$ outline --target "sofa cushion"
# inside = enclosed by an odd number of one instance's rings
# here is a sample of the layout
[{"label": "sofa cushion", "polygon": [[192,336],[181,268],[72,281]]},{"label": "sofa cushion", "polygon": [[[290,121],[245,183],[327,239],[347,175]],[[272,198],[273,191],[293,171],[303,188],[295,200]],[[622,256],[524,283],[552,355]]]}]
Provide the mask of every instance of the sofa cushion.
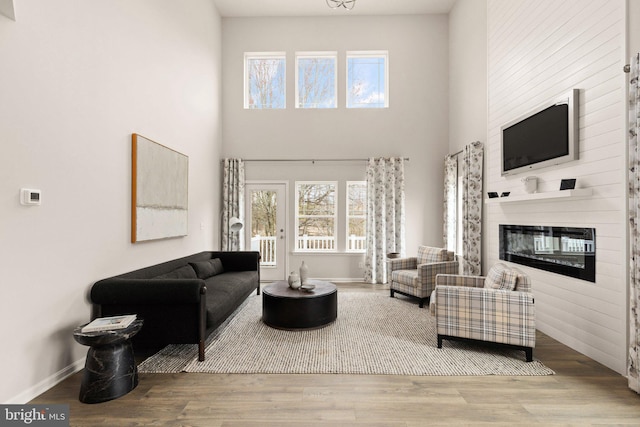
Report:
[{"label": "sofa cushion", "polygon": [[256,284],[259,279],[258,271],[243,271],[241,272],[229,272],[211,277],[205,281],[207,289],[207,296],[206,300],[207,310],[207,329],[217,326],[223,322],[256,288]]},{"label": "sofa cushion", "polygon": [[196,279],[198,278],[193,268],[189,265],[185,265],[167,273],[154,277],[157,279]]},{"label": "sofa cushion", "polygon": [[207,261],[195,262],[189,263],[194,270],[198,278],[202,279],[206,279],[213,276],[223,273],[224,271],[221,260],[219,258],[215,258]]},{"label": "sofa cushion", "polygon": [[418,269],[412,270],[394,270],[392,273],[392,281],[395,282],[413,287],[417,287],[419,284]]},{"label": "sofa cushion", "polygon": [[517,277],[517,272],[513,271],[502,264],[495,264],[489,271],[485,279],[484,287],[492,289],[510,290],[511,291],[515,289]]}]

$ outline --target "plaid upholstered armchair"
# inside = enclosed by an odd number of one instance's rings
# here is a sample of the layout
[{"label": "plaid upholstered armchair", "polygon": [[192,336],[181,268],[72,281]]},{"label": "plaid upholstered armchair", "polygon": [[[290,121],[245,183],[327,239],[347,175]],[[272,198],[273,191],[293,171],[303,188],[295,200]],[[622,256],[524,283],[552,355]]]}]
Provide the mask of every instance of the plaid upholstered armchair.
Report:
[{"label": "plaid upholstered armchair", "polygon": [[435,279],[437,274],[456,274],[458,271],[458,264],[454,253],[445,249],[425,246],[419,246],[417,256],[415,257],[392,259],[388,261],[388,281],[390,284],[390,296],[393,297],[395,292],[405,295],[418,298],[420,307],[424,307],[424,302],[428,300],[435,286]]},{"label": "plaid upholstered armchair", "polygon": [[493,342],[510,345],[525,351],[527,363],[532,361],[536,334],[534,301],[529,277],[516,268],[511,268],[501,263],[496,263],[485,276],[437,275],[436,286],[431,298],[430,311],[436,316],[438,348],[442,348],[442,339],[468,339]]}]

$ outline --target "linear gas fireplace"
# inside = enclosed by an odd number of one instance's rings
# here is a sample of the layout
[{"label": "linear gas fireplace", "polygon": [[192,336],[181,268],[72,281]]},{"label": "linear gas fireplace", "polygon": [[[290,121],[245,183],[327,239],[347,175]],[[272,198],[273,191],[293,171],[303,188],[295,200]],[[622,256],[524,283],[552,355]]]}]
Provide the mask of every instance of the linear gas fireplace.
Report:
[{"label": "linear gas fireplace", "polygon": [[588,281],[595,282],[595,228],[587,228],[511,225],[500,225],[499,236],[500,250],[500,259]]}]

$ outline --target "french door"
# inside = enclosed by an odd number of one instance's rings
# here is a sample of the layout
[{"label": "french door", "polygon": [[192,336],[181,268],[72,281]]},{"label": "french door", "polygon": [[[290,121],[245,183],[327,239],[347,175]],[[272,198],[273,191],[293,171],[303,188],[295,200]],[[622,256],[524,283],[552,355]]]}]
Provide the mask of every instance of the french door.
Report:
[{"label": "french door", "polygon": [[245,209],[246,223],[249,227],[245,230],[245,248],[252,250],[259,251],[261,255],[260,268],[261,281],[285,280],[287,270],[287,240],[286,236],[287,182],[246,182],[245,187]]}]

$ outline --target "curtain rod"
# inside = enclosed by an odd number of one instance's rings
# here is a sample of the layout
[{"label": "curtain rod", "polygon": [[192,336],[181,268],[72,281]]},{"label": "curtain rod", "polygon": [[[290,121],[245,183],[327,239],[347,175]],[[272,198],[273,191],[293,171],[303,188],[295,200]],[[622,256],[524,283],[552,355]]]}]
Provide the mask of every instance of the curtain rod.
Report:
[{"label": "curtain rod", "polygon": [[[364,158],[339,159],[303,159],[299,158],[297,159],[241,159],[245,162],[313,162],[311,163],[320,162],[365,162],[369,160],[368,158],[362,159]],[[402,160],[409,161],[409,157],[402,157]]]}]

